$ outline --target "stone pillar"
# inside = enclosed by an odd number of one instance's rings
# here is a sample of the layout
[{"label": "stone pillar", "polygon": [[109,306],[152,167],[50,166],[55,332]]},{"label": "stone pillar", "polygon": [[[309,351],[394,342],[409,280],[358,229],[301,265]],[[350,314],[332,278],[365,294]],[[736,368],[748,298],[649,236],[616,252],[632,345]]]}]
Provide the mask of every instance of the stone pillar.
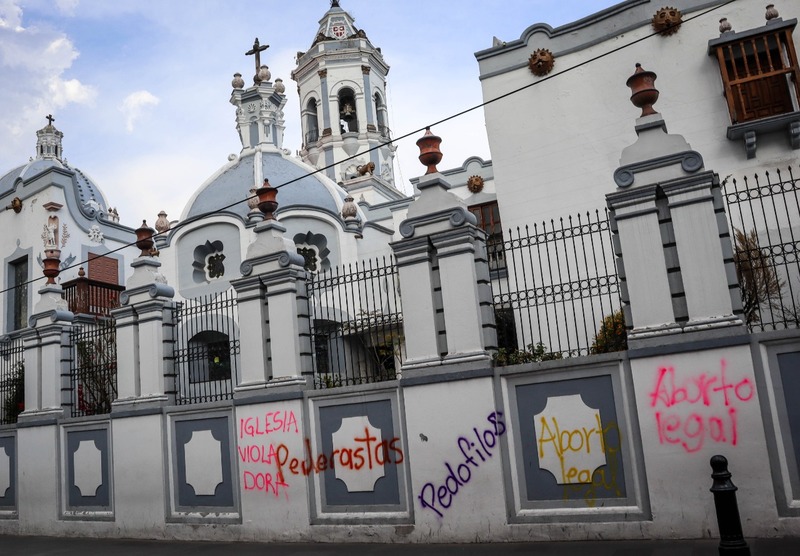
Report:
[{"label": "stone pillar", "polygon": [[62,287],[56,284],[47,284],[39,290],[40,298],[29,321],[30,326],[22,335],[25,352],[25,409],[20,416],[20,420],[44,418],[60,418],[63,413],[62,407],[66,402],[70,387],[69,373],[70,347],[70,335],[73,317],[62,297]]},{"label": "stone pillar", "polygon": [[667,260],[656,198],[656,187],[652,185],[613,194],[607,196],[608,205],[615,224],[615,249],[617,253],[619,277],[624,278],[622,299],[626,304],[626,321],[635,328],[632,334],[644,335],[678,331],[668,275]]},{"label": "stone pillar", "polygon": [[723,247],[719,239],[721,226],[728,228],[724,218],[720,220],[715,212],[714,199],[714,189],[719,189],[719,180],[717,175],[711,172],[704,172],[691,179],[678,179],[662,184],[662,189],[668,200],[678,258],[680,264],[689,319],[684,330],[690,330],[741,324],[741,319],[735,316],[730,292]]},{"label": "stone pillar", "polygon": [[418,143],[423,153],[419,159],[430,168],[419,182],[420,195],[410,207],[407,219],[400,224],[400,232],[404,239],[391,244],[398,262],[407,355],[403,371],[435,366],[444,363],[472,361],[489,362],[490,356],[486,349],[485,327],[494,325],[492,313],[483,310],[489,290],[479,286],[488,274],[485,247],[486,234],[475,226],[476,220],[462,201],[448,191],[450,186],[434,166],[442,159],[437,147],[441,139],[428,132]]},{"label": "stone pillar", "polygon": [[293,242],[283,236],[287,230],[269,215],[266,220],[255,226],[256,240],[248,247],[246,259],[241,266],[242,278],[231,282],[237,293],[240,321],[245,324],[241,327],[240,338],[242,365],[241,380],[236,389],[237,395],[278,386],[304,387],[312,372],[308,301],[305,280],[304,260],[297,252]]},{"label": "stone pillar", "polygon": [[633,340],[649,336],[741,325],[741,319],[736,315],[735,273],[726,267],[725,257],[732,254],[724,217],[724,209],[719,201],[719,181],[715,173],[704,170],[702,156],[692,149],[681,135],[668,134],[663,116],[653,110],[652,105],[659,96],[654,86],[655,73],[644,71],[637,63],[637,72],[627,81],[634,93],[631,100],[644,110],[636,122],[637,142],[623,150],[620,166],[613,175],[619,190],[606,196],[613,224],[620,277],[624,279],[623,301],[627,303],[626,319],[631,331],[628,337]]},{"label": "stone pillar", "polygon": [[[161,262],[149,253],[153,243],[151,238],[148,247],[144,248],[137,243],[143,253],[130,264],[134,270],[126,285],[126,289],[120,296],[121,307],[112,311],[116,325],[118,398],[113,404],[114,411],[126,410],[146,404],[162,405],[168,401],[166,377],[172,375],[172,311],[174,291],[159,270]],[[144,225],[136,233],[155,232]]]},{"label": "stone pillar", "polygon": [[[62,288],[54,282],[60,262],[56,254],[50,254],[46,245],[48,282],[39,291],[40,297],[29,320],[30,327],[23,332],[25,376],[25,410],[18,416],[17,431],[18,460],[17,488],[18,520],[21,525],[33,531],[56,530],[59,512],[57,491],[61,488],[60,475],[60,432],[59,421],[64,415],[63,405],[69,401],[71,348],[70,339],[73,316],[62,297]],[[50,245],[50,252],[55,253],[57,249]]]},{"label": "stone pillar", "polygon": [[[434,293],[436,289],[433,282],[433,249],[427,237],[406,239],[392,244],[398,268],[398,278],[402,288],[403,332],[405,337],[406,357],[403,368],[415,368],[439,364],[443,347],[439,341],[439,331],[441,327],[437,325],[437,305],[441,305],[441,300],[436,301]],[[412,285],[407,288],[403,288],[402,284]]]}]

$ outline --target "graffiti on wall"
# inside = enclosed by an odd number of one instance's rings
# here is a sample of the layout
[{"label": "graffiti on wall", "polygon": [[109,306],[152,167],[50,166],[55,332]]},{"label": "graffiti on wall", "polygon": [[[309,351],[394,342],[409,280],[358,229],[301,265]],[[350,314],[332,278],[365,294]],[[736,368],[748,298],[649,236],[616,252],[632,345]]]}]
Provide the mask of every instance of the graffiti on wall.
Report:
[{"label": "graffiti on wall", "polygon": [[444,478],[439,481],[426,483],[421,489],[418,496],[422,508],[431,510],[439,517],[443,517],[445,511],[451,507],[455,498],[462,489],[467,487],[472,479],[475,472],[499,450],[498,440],[506,431],[503,413],[499,411],[495,411],[487,415],[486,422],[479,426],[473,427],[469,433],[459,436],[456,442],[458,453],[454,464],[449,461],[444,461]]},{"label": "graffiti on wall", "polygon": [[534,429],[536,434],[540,468],[550,471],[556,477],[557,484],[591,483],[594,470],[607,464],[602,425],[599,410],[587,406],[579,394],[548,398],[547,405],[542,412],[534,416]]},{"label": "graffiti on wall", "polygon": [[242,487],[244,491],[256,491],[278,498],[283,497],[288,500],[289,485],[286,481],[280,465],[281,446],[288,452],[283,441],[286,435],[299,435],[298,419],[292,410],[278,410],[265,413],[263,416],[239,418],[237,450],[242,471]]},{"label": "graffiti on wall", "polygon": [[722,358],[717,369],[696,373],[677,373],[673,366],[663,366],[658,369],[654,386],[649,395],[650,406],[653,410],[660,443],[678,445],[688,453],[698,452],[709,442],[736,446],[739,442],[739,408],[753,399],[755,395],[754,381],[748,377],[731,379],[727,371],[727,361]]},{"label": "graffiti on wall", "polygon": [[289,484],[287,480],[293,476],[307,476],[331,470],[347,487],[348,492],[368,492],[372,490],[376,481],[384,476],[384,466],[402,464],[405,458],[399,437],[382,438],[380,430],[372,426],[365,416],[343,419],[341,428],[333,434],[333,448],[328,454],[315,450],[311,440],[307,437],[302,440],[302,453],[292,453],[286,435],[299,435],[299,427],[294,411],[278,411],[265,414],[264,418],[247,417],[239,419],[239,439],[238,454],[242,469],[242,483],[244,491],[259,491],[277,498],[288,498]]},{"label": "graffiti on wall", "polygon": [[520,494],[522,507],[533,508],[543,502],[555,504],[565,502],[573,505],[581,500],[588,507],[619,503],[612,500],[627,497],[627,492],[623,448],[623,437],[614,394],[613,378],[611,374],[599,374],[594,376],[572,377],[562,380],[524,382],[517,385],[515,389],[519,430],[517,464],[524,472],[524,482]]}]

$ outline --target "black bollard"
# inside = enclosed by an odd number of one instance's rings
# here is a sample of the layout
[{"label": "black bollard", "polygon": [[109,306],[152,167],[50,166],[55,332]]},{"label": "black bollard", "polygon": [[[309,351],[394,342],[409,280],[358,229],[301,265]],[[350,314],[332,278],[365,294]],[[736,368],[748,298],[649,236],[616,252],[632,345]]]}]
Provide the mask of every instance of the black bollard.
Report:
[{"label": "black bollard", "polygon": [[713,471],[711,475],[713,480],[710,490],[713,493],[718,525],[720,533],[719,555],[723,556],[727,555],[750,556],[750,550],[744,538],[741,523],[736,495],[737,487],[731,482],[731,474],[728,470],[728,461],[724,456],[716,455],[711,458],[710,463]]}]

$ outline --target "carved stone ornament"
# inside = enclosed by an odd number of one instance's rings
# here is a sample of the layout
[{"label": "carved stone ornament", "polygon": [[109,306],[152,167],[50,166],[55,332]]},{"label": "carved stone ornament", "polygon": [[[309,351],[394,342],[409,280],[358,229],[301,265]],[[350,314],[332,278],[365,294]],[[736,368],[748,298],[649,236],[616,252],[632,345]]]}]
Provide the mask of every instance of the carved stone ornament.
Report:
[{"label": "carved stone ornament", "polygon": [[22,200],[18,197],[14,197],[11,202],[6,208],[6,210],[12,210],[18,214],[22,211],[23,204]]},{"label": "carved stone ornament", "polygon": [[681,11],[673,7],[663,7],[656,12],[652,19],[652,28],[662,36],[668,36],[677,32],[681,26],[682,20],[682,15]]},{"label": "carved stone ornament", "polygon": [[765,19],[768,21],[775,19],[779,17],[779,11],[775,8],[774,4],[769,4],[766,6]]},{"label": "carved stone ornament", "polygon": [[357,166],[356,170],[359,176],[364,176],[368,174],[373,175],[375,168],[374,162],[369,162],[366,164]]},{"label": "carved stone ornament", "polygon": [[542,49],[540,48],[533,52],[528,61],[528,67],[533,74],[540,77],[548,74],[554,68],[554,57],[551,51],[547,49]]},{"label": "carved stone ornament", "polygon": [[235,73],[231,84],[234,89],[243,89],[245,84],[241,73]]},{"label": "carved stone ornament", "polygon": [[353,197],[349,194],[345,199],[342,209],[341,214],[343,218],[348,219],[357,218],[357,206],[355,205]]},{"label": "carved stone ornament", "polygon": [[158,233],[164,233],[170,229],[170,223],[167,218],[168,214],[163,210],[158,213],[158,217],[155,223],[155,228]]},{"label": "carved stone ornament", "polygon": [[482,191],[484,187],[484,181],[483,177],[477,175],[473,175],[468,178],[467,182],[467,186],[470,192],[474,193],[478,193]]}]

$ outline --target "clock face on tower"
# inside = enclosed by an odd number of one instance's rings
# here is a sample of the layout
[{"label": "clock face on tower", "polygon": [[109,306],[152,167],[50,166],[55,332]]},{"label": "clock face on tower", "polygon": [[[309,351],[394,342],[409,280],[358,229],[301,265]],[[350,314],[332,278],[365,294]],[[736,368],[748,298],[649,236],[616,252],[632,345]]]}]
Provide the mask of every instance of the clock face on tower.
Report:
[{"label": "clock face on tower", "polygon": [[346,29],[344,25],[332,25],[331,29],[332,31],[333,36],[337,38],[341,38],[345,37]]}]

